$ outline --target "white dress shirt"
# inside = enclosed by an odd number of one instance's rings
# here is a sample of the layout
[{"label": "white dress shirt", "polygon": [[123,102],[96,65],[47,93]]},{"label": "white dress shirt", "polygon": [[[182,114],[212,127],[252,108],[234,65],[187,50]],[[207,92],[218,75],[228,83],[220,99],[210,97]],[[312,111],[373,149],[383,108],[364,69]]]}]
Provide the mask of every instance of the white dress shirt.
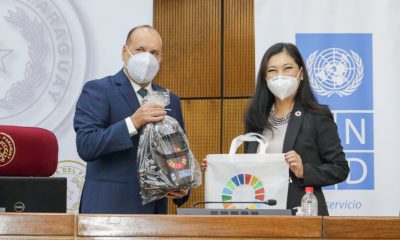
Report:
[{"label": "white dress shirt", "polygon": [[[134,135],[138,134],[137,130],[134,125],[130,117],[127,117],[125,120],[128,130],[130,136],[134,136]],[[138,92],[142,87],[134,81],[130,80],[130,82],[135,92],[137,97],[140,104],[142,106],[143,98]],[[151,83],[144,88],[148,91],[148,94],[153,92],[152,83]],[[126,73],[124,74],[128,75]],[[129,80],[129,78],[127,75],[128,78]],[[124,71],[125,73],[125,70]]]}]

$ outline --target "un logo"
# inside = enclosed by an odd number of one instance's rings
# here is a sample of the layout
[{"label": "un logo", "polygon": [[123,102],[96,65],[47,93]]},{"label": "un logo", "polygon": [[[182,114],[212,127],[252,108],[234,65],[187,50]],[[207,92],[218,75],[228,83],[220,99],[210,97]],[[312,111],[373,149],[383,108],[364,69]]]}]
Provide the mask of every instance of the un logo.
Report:
[{"label": "un logo", "polygon": [[75,101],[79,96],[86,72],[86,43],[84,31],[77,12],[70,1],[34,0],[1,0],[0,6],[0,124],[12,123],[18,125],[44,127],[51,130],[56,130],[67,122],[74,108]]},{"label": "un logo", "polygon": [[355,52],[351,50],[347,51],[339,48],[328,48],[319,53],[319,50],[314,51],[307,57],[306,65],[310,72],[310,84],[314,91],[320,95],[329,97],[335,94],[339,95],[341,97],[351,95],[361,84],[364,74],[364,68],[361,57]]},{"label": "un logo", "polygon": [[58,163],[58,167],[56,171],[53,176],[58,177],[66,177],[68,182],[67,185],[68,186],[67,193],[67,213],[79,213],[79,207],[81,194],[83,187],[86,171],[85,173],[86,166],[82,162],[74,160],[60,160]]}]

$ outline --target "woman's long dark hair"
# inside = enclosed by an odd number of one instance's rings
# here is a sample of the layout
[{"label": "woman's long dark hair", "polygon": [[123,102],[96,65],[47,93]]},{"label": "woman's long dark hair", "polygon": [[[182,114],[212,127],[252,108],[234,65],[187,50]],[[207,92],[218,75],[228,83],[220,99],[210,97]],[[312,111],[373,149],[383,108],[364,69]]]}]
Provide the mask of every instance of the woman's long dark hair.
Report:
[{"label": "woman's long dark hair", "polygon": [[294,44],[288,43],[277,43],[269,48],[265,53],[262,59],[257,77],[256,90],[251,102],[245,114],[245,128],[246,132],[261,132],[266,128],[271,129],[271,125],[268,123],[267,118],[274,102],[275,102],[275,98],[272,92],[268,89],[265,77],[266,77],[267,64],[271,57],[282,52],[288,53],[294,60],[299,67],[302,67],[303,75],[303,79],[300,83],[295,98],[296,104],[299,104],[304,107],[306,111],[316,112],[330,116],[332,115],[328,107],[324,105],[319,104],[312,92],[309,81],[308,73],[302,57],[298,49]]}]

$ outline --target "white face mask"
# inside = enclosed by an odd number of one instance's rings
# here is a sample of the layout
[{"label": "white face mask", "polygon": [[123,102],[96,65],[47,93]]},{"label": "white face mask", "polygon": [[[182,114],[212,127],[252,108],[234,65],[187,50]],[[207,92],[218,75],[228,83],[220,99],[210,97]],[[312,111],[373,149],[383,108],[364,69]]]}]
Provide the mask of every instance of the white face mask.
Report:
[{"label": "white face mask", "polygon": [[131,53],[128,47],[126,47],[127,50],[131,56],[125,65],[127,69],[129,74],[133,79],[133,80],[139,84],[143,84],[151,82],[157,74],[159,69],[159,63],[157,59],[150,53],[148,52],[144,52],[138,53],[134,55]]},{"label": "white face mask", "polygon": [[297,90],[299,83],[297,79],[302,69],[302,67],[296,77],[294,77],[282,75],[277,76],[271,79],[266,79],[269,90],[277,97],[281,100],[285,99],[291,95]]}]

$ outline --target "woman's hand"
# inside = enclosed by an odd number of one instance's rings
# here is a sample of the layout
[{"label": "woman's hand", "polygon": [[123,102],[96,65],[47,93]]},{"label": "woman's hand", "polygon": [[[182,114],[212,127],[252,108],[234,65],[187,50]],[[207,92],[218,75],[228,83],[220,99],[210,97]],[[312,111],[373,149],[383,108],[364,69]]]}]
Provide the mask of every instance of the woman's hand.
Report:
[{"label": "woman's hand", "polygon": [[204,158],[201,164],[201,169],[203,172],[206,171],[208,166],[207,165],[207,160],[205,159]]},{"label": "woman's hand", "polygon": [[301,157],[293,150],[286,153],[285,154],[285,159],[286,161],[289,165],[289,169],[294,173],[297,178],[303,178],[303,165]]}]

